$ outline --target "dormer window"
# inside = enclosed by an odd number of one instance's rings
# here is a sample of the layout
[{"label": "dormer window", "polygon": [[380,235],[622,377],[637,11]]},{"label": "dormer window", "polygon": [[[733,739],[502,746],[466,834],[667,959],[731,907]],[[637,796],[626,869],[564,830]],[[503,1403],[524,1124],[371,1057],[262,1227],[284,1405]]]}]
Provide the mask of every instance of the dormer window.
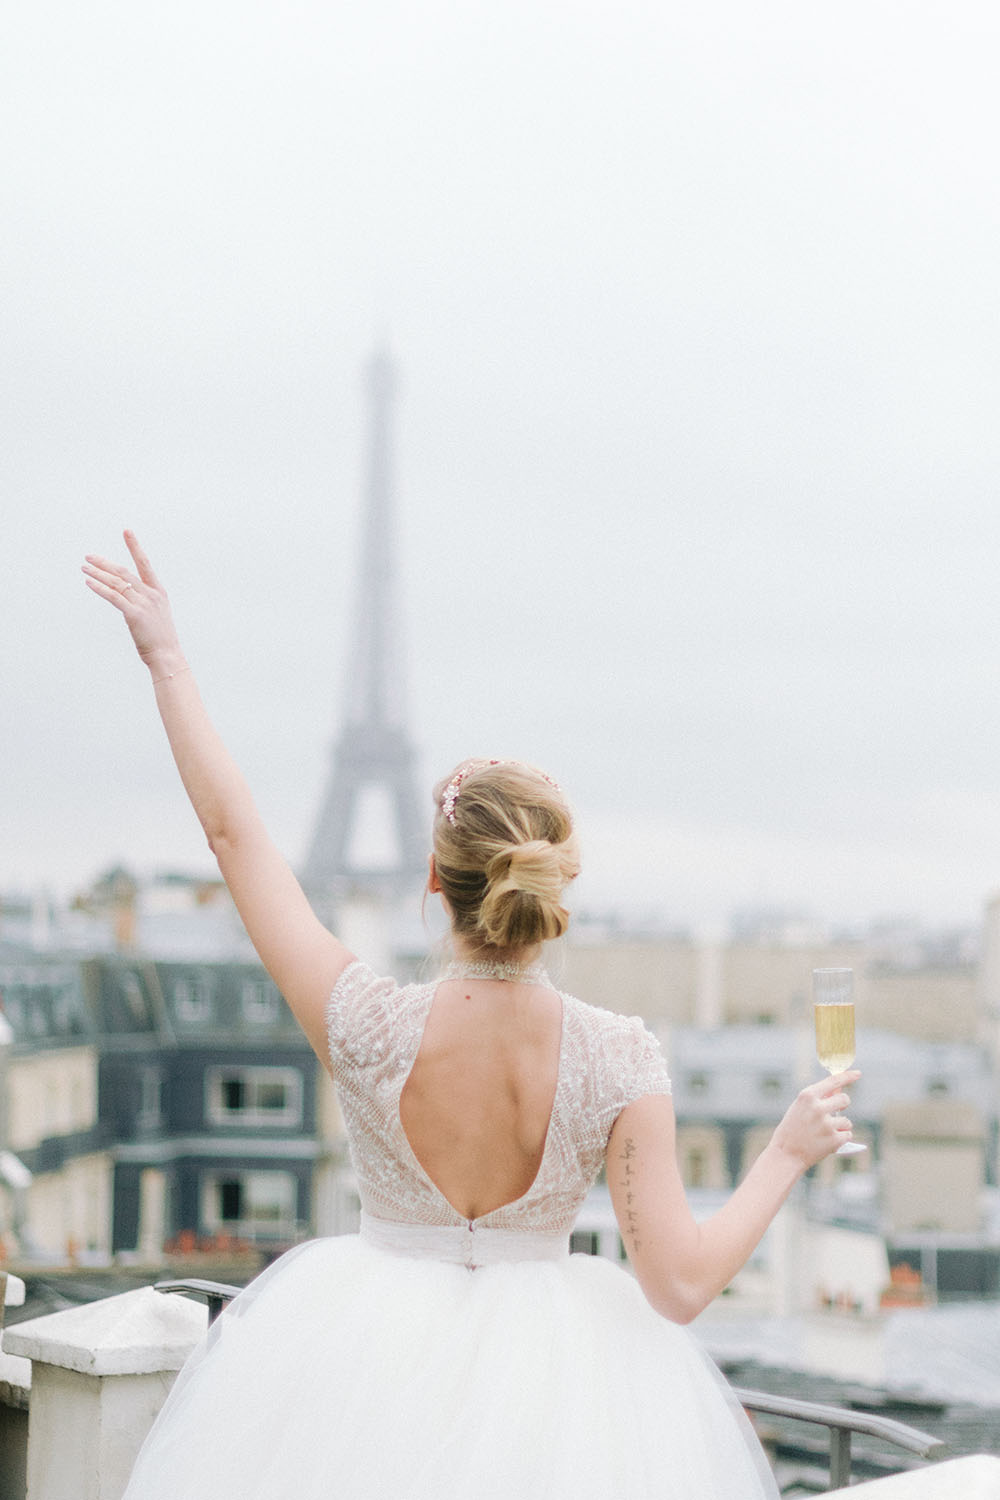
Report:
[{"label": "dormer window", "polygon": [[212,1005],[212,986],[210,980],[204,977],[187,977],[174,980],[172,990],[177,1020],[184,1025],[195,1025],[204,1024],[211,1019]]},{"label": "dormer window", "polygon": [[244,1020],[251,1025],[270,1025],[278,1020],[280,998],[276,987],[269,980],[256,978],[243,980],[241,991],[241,1004]]}]

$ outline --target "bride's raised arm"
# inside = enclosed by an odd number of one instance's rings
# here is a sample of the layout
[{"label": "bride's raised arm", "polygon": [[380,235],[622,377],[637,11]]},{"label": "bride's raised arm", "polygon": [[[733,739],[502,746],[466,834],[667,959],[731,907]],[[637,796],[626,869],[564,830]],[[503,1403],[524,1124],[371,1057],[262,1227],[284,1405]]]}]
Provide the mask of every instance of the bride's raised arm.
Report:
[{"label": "bride's raised arm", "polygon": [[242,774],[209,719],[190,668],[183,655],[165,591],[132,532],[126,530],[124,537],[136,571],[88,554],[83,569],[88,587],[122,613],[142,661],[149,668],[160,714],[180,776],[253,945],[322,1061],[328,1063],[324,1015],[330,990],[352,955],[317,919],[290,867],[271,841]]}]

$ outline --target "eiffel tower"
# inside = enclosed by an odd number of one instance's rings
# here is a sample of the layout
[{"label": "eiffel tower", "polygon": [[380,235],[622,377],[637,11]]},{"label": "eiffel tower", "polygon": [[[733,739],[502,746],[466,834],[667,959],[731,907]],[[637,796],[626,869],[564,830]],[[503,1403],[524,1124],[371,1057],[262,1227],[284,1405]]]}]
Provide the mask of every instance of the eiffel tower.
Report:
[{"label": "eiffel tower", "polygon": [[[322,920],[332,921],[343,902],[360,898],[388,904],[419,887],[425,876],[430,816],[424,817],[415,791],[415,753],[406,729],[394,555],[391,419],[397,376],[387,352],[379,351],[369,364],[370,435],[357,606],[347,667],[344,723],[334,748],[328,784],[303,873],[303,884]],[[375,859],[356,843],[375,800],[390,814],[395,846],[392,852]]]}]

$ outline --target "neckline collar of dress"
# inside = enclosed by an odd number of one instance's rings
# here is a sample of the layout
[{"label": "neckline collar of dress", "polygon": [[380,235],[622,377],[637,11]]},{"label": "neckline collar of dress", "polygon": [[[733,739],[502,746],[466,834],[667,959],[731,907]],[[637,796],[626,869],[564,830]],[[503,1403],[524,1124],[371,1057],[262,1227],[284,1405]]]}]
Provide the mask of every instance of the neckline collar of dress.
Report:
[{"label": "neckline collar of dress", "polygon": [[489,979],[498,981],[550,985],[550,981],[544,964],[540,961],[525,964],[509,961],[475,960],[468,961],[454,960],[447,965],[442,975],[442,979]]}]

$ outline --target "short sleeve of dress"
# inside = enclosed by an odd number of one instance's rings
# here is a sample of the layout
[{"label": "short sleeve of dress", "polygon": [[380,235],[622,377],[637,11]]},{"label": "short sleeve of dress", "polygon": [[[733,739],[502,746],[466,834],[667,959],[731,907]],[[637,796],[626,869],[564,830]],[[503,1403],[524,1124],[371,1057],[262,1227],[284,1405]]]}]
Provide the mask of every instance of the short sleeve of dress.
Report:
[{"label": "short sleeve of dress", "polygon": [[623,1050],[625,1054],[626,1075],[623,1081],[622,1108],[639,1098],[650,1095],[672,1094],[672,1087],[666,1060],[659,1041],[648,1029],[639,1017],[629,1017],[626,1044]]},{"label": "short sleeve of dress", "polygon": [[617,1023],[605,1042],[605,1066],[600,1113],[601,1123],[606,1137],[622,1110],[640,1098],[651,1095],[670,1095],[672,1091],[668,1068],[659,1042],[639,1017],[615,1017]]},{"label": "short sleeve of dress", "polygon": [[346,968],[336,982],[329,1000],[326,1013],[329,1053],[334,1075],[345,1068],[367,1067],[386,1060],[395,1036],[394,1021],[398,1007],[395,1003],[400,992],[395,980],[390,977],[378,977],[367,964],[355,960]]}]

